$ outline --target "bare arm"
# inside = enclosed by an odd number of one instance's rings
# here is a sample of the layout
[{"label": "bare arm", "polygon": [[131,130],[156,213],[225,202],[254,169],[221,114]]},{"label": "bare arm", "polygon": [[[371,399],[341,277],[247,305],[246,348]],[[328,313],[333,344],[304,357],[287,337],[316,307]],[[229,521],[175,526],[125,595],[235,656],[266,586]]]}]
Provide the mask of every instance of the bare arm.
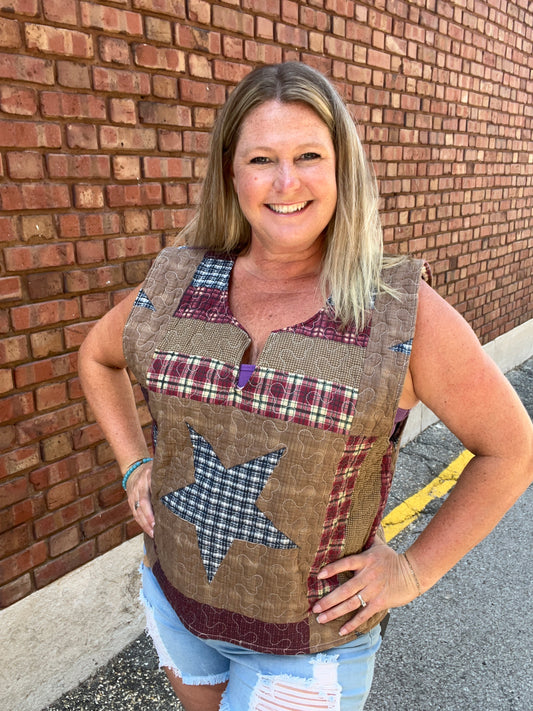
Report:
[{"label": "bare arm", "polygon": [[[135,461],[148,456],[148,451],[140,423],[122,346],[122,337],[126,321],[137,293],[133,292],[97,322],[84,341],[79,351],[79,373],[85,394],[96,418],[113,450],[122,473]],[[151,535],[153,528],[153,515],[149,499],[151,464],[146,464],[134,471],[127,484],[128,501],[135,517],[145,531]],[[140,501],[140,506],[137,510],[134,504]]]},{"label": "bare arm", "polygon": [[473,547],[487,535],[533,480],[533,426],[516,393],[493,362],[480,347],[474,334],[462,318],[430,288],[423,284],[410,369],[411,383],[415,395],[433,411],[475,456],[466,467],[447,500],[407,553],[424,590],[430,587]]},{"label": "bare arm", "polygon": [[[470,550],[486,536],[531,482],[533,474],[533,426],[518,397],[505,378],[483,350],[470,328],[458,313],[425,284],[421,284],[420,299],[410,367],[401,401],[403,406],[411,407],[420,399],[437,415],[474,455],[448,498],[408,551],[409,560],[424,592],[434,584]],[[374,546],[369,551],[339,560],[323,569],[321,577],[329,577],[342,571],[355,572],[352,578],[318,603],[313,610],[320,613],[319,622],[325,622],[357,609],[357,615],[342,629],[344,633],[350,632],[380,610],[405,604],[417,596],[418,591],[406,561],[387,546]],[[368,604],[359,609],[358,592]]]}]

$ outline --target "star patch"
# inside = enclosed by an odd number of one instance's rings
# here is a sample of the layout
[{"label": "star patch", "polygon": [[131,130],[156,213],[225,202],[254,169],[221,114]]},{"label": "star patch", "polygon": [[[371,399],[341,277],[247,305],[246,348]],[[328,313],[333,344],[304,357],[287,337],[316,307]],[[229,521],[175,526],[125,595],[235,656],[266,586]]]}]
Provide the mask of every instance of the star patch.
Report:
[{"label": "star patch", "polygon": [[208,441],[187,424],[192,444],[195,473],[195,482],[162,497],[162,501],[172,513],[195,525],[201,555],[209,583],[213,579],[232,543],[236,539],[264,545],[276,549],[286,549],[297,548],[296,544],[275,527],[273,523],[258,509],[255,503],[286,448],[266,454],[234,467],[226,469]]}]

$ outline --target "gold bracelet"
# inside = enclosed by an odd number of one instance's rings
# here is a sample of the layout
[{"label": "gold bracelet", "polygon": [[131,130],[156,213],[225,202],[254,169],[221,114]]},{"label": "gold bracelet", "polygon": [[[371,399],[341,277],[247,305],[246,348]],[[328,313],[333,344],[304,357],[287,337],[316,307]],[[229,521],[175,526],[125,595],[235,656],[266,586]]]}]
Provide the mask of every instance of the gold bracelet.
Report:
[{"label": "gold bracelet", "polygon": [[422,594],[421,587],[417,576],[408,558],[406,553],[402,553],[403,556],[406,561],[412,575],[416,584],[419,596]]}]

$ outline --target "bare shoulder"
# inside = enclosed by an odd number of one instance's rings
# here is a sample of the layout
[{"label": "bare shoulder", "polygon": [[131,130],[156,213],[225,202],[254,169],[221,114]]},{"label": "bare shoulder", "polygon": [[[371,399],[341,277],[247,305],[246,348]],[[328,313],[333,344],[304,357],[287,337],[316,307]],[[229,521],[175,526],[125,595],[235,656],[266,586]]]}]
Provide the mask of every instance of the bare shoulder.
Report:
[{"label": "bare shoulder", "polygon": [[126,362],[124,357],[122,341],[124,328],[138,293],[138,288],[133,290],[95,324],[85,339],[80,349],[80,358],[90,358],[110,367],[121,368],[126,367]]},{"label": "bare shoulder", "polygon": [[412,391],[418,399],[425,403],[463,442],[473,453],[486,453],[504,438],[516,444],[521,434],[531,434],[529,419],[518,397],[500,370],[482,348],[474,332],[460,314],[426,284],[422,283],[420,287],[419,304],[409,372]]}]

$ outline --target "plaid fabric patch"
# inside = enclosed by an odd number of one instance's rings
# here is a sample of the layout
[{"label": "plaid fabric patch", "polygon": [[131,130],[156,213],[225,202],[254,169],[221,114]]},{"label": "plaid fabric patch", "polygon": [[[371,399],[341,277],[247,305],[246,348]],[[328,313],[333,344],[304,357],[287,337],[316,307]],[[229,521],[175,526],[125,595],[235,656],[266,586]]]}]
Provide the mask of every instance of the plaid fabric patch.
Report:
[{"label": "plaid fabric patch", "polygon": [[195,483],[161,497],[162,501],[172,513],[195,525],[201,554],[209,583],[213,579],[232,543],[236,539],[264,545],[276,549],[297,548],[295,544],[277,528],[254,504],[284,452],[285,447],[226,470],[209,442],[187,424],[194,451]]},{"label": "plaid fabric patch", "polygon": [[350,437],[346,444],[343,455],[338,465],[327,508],[324,526],[322,535],[315,559],[311,568],[308,584],[308,596],[311,606],[320,598],[340,585],[337,576],[324,580],[319,580],[315,577],[325,565],[340,558],[343,552],[346,530],[346,526],[350,510],[353,491],[359,470],[376,438]]},{"label": "plaid fabric patch", "polygon": [[348,327],[342,331],[339,327],[339,323],[326,309],[322,309],[309,320],[284,330],[289,332],[314,338],[319,338],[341,343],[366,347],[368,343],[370,335],[370,323],[361,331]]},{"label": "plaid fabric patch", "polygon": [[[234,263],[234,257],[212,253],[206,254],[198,266],[193,279],[184,294],[174,316],[181,318],[191,318],[214,323],[232,323],[240,328],[239,322],[232,315],[228,305],[229,282]],[[279,330],[306,336],[366,347],[370,334],[370,322],[361,332],[349,327],[343,330],[339,328],[339,323],[332,313],[333,303],[330,297],[327,302],[328,307],[320,310],[307,321]]]},{"label": "plaid fabric patch", "polygon": [[155,311],[155,307],[146,294],[141,288],[134,302],[134,307],[143,307],[153,311]]},{"label": "plaid fabric patch", "polygon": [[390,347],[390,350],[408,355],[410,355],[412,348],[413,339],[410,339],[404,342],[396,344]]},{"label": "plaid fabric patch", "polygon": [[229,280],[234,263],[234,259],[221,256],[211,256],[207,253],[198,266],[192,281],[186,290],[174,315],[180,318],[193,318],[209,322],[224,323],[235,322],[228,308],[228,294]]},{"label": "plaid fabric patch", "polygon": [[151,391],[213,404],[231,406],[257,414],[334,432],[346,433],[351,425],[358,394],[357,389],[324,380],[257,367],[244,389],[237,389],[239,369],[216,360],[167,352],[157,351],[147,374],[147,386]]}]

